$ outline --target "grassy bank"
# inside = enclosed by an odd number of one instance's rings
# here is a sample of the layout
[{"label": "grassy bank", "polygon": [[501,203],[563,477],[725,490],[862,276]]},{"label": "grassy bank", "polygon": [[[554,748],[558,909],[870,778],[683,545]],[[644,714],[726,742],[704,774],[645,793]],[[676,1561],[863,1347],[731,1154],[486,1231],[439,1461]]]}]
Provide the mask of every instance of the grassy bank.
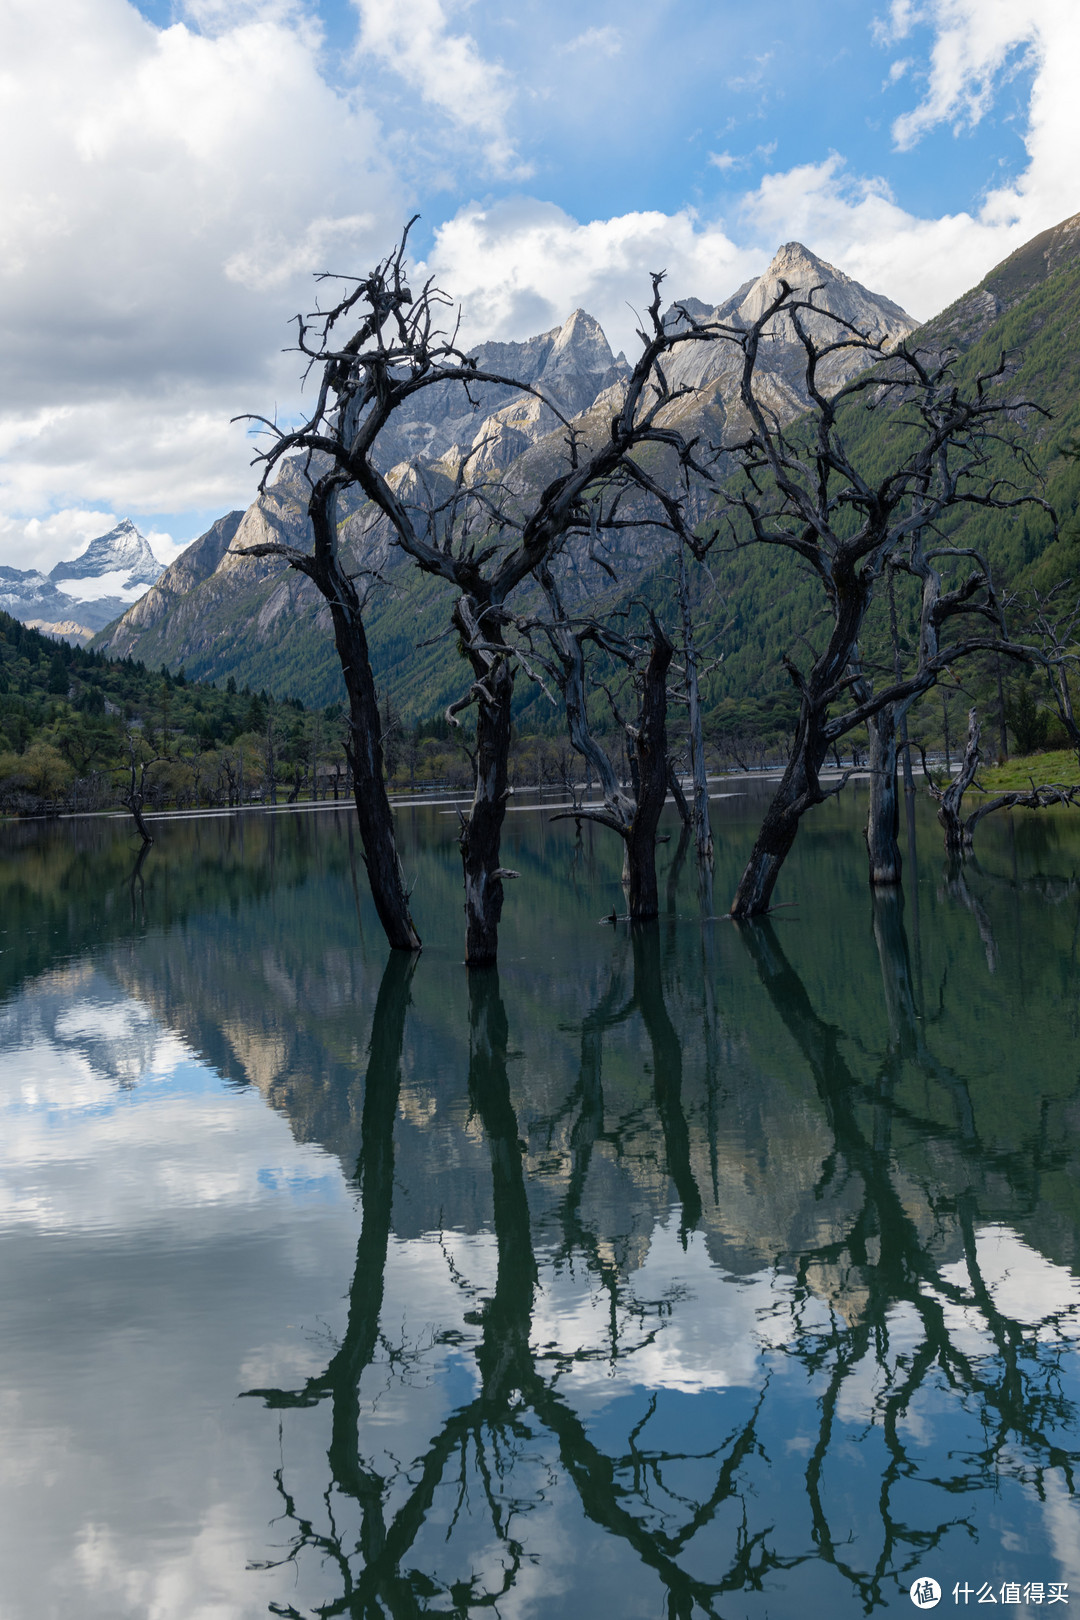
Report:
[{"label": "grassy bank", "polygon": [[980,771],[978,780],[985,789],[995,791],[1029,788],[1033,780],[1036,785],[1056,783],[1069,785],[1080,783],[1080,765],[1074,750],[1064,749],[1014,757],[1001,765],[988,766]]}]

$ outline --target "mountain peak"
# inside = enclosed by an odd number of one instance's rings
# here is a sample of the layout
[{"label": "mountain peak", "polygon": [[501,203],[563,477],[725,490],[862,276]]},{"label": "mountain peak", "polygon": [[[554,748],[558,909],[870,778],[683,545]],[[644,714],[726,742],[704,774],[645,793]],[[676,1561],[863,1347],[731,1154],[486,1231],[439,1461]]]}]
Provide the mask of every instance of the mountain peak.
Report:
[{"label": "mountain peak", "polygon": [[124,519],[111,530],[91,540],[83,552],[76,558],[56,564],[49,576],[52,581],[87,579],[118,572],[127,573],[125,588],[154,584],[164,571],[164,567],[155,556],[145,538],[130,519]]},{"label": "mountain peak", "polygon": [[782,274],[788,268],[798,271],[810,270],[824,272],[827,276],[835,277],[842,274],[796,239],[783,244],[776,252],[765,274],[770,275]]},{"label": "mountain peak", "polygon": [[805,297],[817,288],[813,304],[823,313],[821,318],[809,318],[808,328],[819,341],[836,337],[836,326],[826,318],[828,314],[837,316],[872,338],[888,345],[897,341],[913,330],[916,324],[901,307],[888,298],[872,292],[796,240],[780,246],[767,269],[750,287],[737,310],[737,319],[748,325],[757,320],[776,296],[781,280],[787,282],[794,292]]}]

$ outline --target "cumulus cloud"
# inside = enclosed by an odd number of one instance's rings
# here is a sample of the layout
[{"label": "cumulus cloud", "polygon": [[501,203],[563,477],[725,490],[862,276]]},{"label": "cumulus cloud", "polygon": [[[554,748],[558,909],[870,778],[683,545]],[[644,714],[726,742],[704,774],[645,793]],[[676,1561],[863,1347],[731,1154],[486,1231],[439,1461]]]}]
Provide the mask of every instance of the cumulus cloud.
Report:
[{"label": "cumulus cloud", "polygon": [[485,337],[518,338],[559,325],[575,307],[584,307],[601,321],[614,348],[633,346],[639,311],[650,299],[649,272],[667,269],[670,296],[721,297],[764,266],[758,251],[738,249],[720,226],[701,226],[689,209],[670,215],[654,210],[581,223],[553,204],[520,197],[485,207],[473,202],[437,231],[435,245],[426,267],[462,305],[465,329],[470,340]]},{"label": "cumulus cloud", "polygon": [[334,91],[319,73],[320,37],[309,21],[286,6],[194,6],[188,10],[215,26],[154,28],[125,0],[60,0],[47,10],[24,2],[5,10],[5,77],[0,95],[0,201],[6,225],[0,271],[0,503],[8,512],[38,515],[50,506],[82,507],[102,501],[125,510],[162,511],[246,502],[254,489],[245,434],[224,425],[244,408],[266,409],[295,383],[296,363],[278,358],[290,315],[311,297],[309,273],[335,256],[350,264],[371,258],[397,228],[401,204],[381,156],[378,126],[356,97]]},{"label": "cumulus cloud", "polygon": [[520,163],[508,127],[514,92],[509,74],[498,64],[485,59],[472,35],[454,31],[447,8],[438,0],[355,0],[362,21],[357,51],[375,57],[397,73],[456,126],[480,138],[488,161],[496,174],[523,177],[527,171]]},{"label": "cumulus cloud", "polygon": [[[1044,59],[1046,31],[1054,32],[1076,12],[1067,0],[935,0],[922,11],[914,11],[907,0],[894,0],[887,39],[906,39],[919,23],[929,23],[935,30],[927,93],[917,107],[899,116],[892,129],[900,149],[910,149],[929,129],[946,120],[958,128],[977,124],[991,108],[1000,76],[1018,46],[1027,46]],[[910,66],[909,60],[894,62],[890,77],[896,79]]]},{"label": "cumulus cloud", "polygon": [[[976,208],[928,219],[901,208],[883,178],[855,173],[839,152],[768,175],[742,197],[727,222],[709,222],[690,211],[637,213],[581,224],[550,204],[522,200],[485,207],[471,202],[439,231],[431,262],[454,294],[462,298],[470,331],[522,337],[559,319],[580,302],[602,321],[616,345],[632,341],[634,321],[624,305],[641,301],[647,269],[667,266],[672,293],[718,300],[765,266],[779,242],[796,238],[871,288],[894,298],[918,319],[928,319],[977,282],[994,263],[1080,205],[1073,157],[1080,143],[1080,106],[1075,95],[1074,64],[1080,57],[1080,10],[1069,0],[932,0],[918,11],[905,0],[895,0],[889,16],[888,40],[905,40],[918,27],[930,26],[934,42],[921,100],[894,124],[896,144],[908,148],[940,123],[968,124],[985,115],[993,88],[1022,47],[1034,71],[1025,143],[1029,161],[1018,179],[988,191]],[[709,164],[729,173],[744,162],[725,152],[709,154]],[[913,57],[907,54],[892,75],[913,81]]]}]

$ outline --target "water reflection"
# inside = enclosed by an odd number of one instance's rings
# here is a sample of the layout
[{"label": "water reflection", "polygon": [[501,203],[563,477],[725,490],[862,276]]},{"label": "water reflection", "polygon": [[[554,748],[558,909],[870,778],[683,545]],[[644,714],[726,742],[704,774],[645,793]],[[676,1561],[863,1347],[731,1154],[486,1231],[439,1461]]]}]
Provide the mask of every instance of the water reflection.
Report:
[{"label": "water reflection", "polygon": [[[26,866],[0,880],[42,933],[27,932],[0,1016],[0,1054],[23,1087],[9,1110],[28,1158],[0,1245],[3,1262],[15,1223],[77,1235],[65,1299],[96,1293],[121,1256],[133,1290],[108,1294],[118,1323],[156,1311],[149,1351],[116,1371],[85,1329],[17,1340],[0,1324],[0,1401],[19,1387],[55,1388],[68,1432],[91,1432],[129,1488],[96,1493],[93,1530],[121,1572],[100,1602],[68,1576],[66,1613],[150,1613],[148,1566],[167,1539],[153,1503],[190,1498],[199,1525],[229,1519],[214,1614],[306,1616],[498,1612],[732,1617],[907,1611],[911,1572],[984,1580],[1080,1580],[1080,1525],[1074,1500],[1080,1327],[1076,1024],[1079,899],[1064,845],[993,842],[961,874],[995,941],[992,979],[968,902],[924,855],[916,943],[913,895],[866,897],[841,806],[799,851],[802,915],[739,929],[714,919],[707,888],[674,838],[664,859],[665,915],[642,929],[597,927],[620,878],[604,847],[518,817],[511,834],[529,901],[509,903],[502,972],[465,972],[433,926],[423,958],[378,962],[344,823],[199,833],[182,857],[162,838],[144,867],[135,920],[129,908],[131,850],[104,855],[113,906],[90,887],[94,863]],[[428,818],[410,853],[455,940],[459,899],[451,823]],[[91,1243],[100,1194],[63,1167],[99,1163],[107,1131],[115,1138],[108,1240]],[[132,1399],[176,1475],[168,1493],[136,1491],[152,1470],[145,1437],[116,1417]],[[55,1055],[49,1092],[27,1088],[35,1042]],[[126,1164],[111,1115],[118,1098],[140,1126]],[[153,1589],[154,1613],[188,1620],[198,1606]],[[64,1605],[19,1598],[16,1619],[65,1612]],[[74,1075],[94,1075],[81,1116],[71,1107]],[[44,1248],[5,1277],[42,1276]],[[222,1439],[210,1443],[190,1414],[211,1413]],[[109,1422],[79,1409],[78,1387]]]},{"label": "water reflection", "polygon": [[[858,1079],[843,1057],[844,1032],[819,1017],[770,924],[743,925],[740,938],[771,1002],[811,1072],[831,1138],[813,1196],[827,1210],[820,1235],[752,1281],[755,1351],[734,1377],[746,1386],[737,1420],[704,1413],[690,1448],[639,1364],[696,1302],[678,1285],[660,1303],[639,1298],[633,1272],[612,1264],[608,1233],[589,1229],[580,1207],[595,1145],[608,1131],[602,1081],[603,1036],[639,1014],[652,1055],[653,1105],[681,1210],[681,1244],[703,1216],[682,1100],[682,1049],[665,1002],[659,925],[631,933],[632,987],[617,945],[608,985],[581,1025],[579,1074],[557,1117],[569,1119],[570,1170],[558,1209],[561,1245],[537,1259],[520,1132],[508,1075],[509,1026],[495,971],[469,973],[468,1102],[487,1142],[496,1263],[493,1289],[440,1342],[474,1327],[475,1392],[392,1477],[366,1462],[360,1382],[376,1351],[392,1205],[394,1120],[411,964],[391,963],[380,989],[365,1091],[360,1177],[363,1219],[346,1336],[325,1372],[298,1391],[256,1390],[275,1409],[333,1401],[325,1523],[291,1492],[285,1467],[276,1476],[290,1530],[289,1562],[315,1552],[339,1570],[340,1592],[314,1610],[319,1616],[467,1612],[496,1605],[547,1548],[529,1532],[557,1479],[573,1486],[582,1515],[657,1578],[669,1616],[716,1615],[727,1595],[795,1595],[795,1572],[824,1567],[865,1613],[903,1595],[910,1574],[956,1538],[976,1534],[972,1494],[1015,1480],[1066,1512],[1072,1494],[1077,1410],[1069,1358],[1080,1327],[1080,1292],[1066,1273],[1037,1263],[1010,1232],[981,1225],[976,1190],[954,1172],[943,1189],[909,1162],[912,1143],[974,1166],[981,1151],[966,1082],[931,1056],[916,1001],[899,895],[877,896],[872,920],[890,1034],[871,1081]],[[606,1303],[604,1346],[579,1336],[553,1343],[550,1312],[536,1322],[537,1292],[558,1291],[558,1271],[578,1257]],[[595,1399],[572,1375],[600,1355],[632,1411],[621,1418],[621,1444],[602,1443]],[[917,1114],[898,1097],[903,1065],[913,1063],[949,1097],[954,1118]],[[791,1403],[794,1368],[810,1405],[800,1411],[805,1441],[785,1456],[772,1450]],[[360,1530],[351,1541],[339,1534],[334,1492],[359,1504]],[[869,1467],[877,1483],[856,1512],[842,1474],[866,1477]],[[1010,1304],[1009,1271],[1025,1261],[1033,1289]],[[927,1444],[929,1412],[949,1427],[949,1445]],[[436,1544],[425,1533],[432,1517],[443,1531]],[[723,1293],[733,1282],[714,1272],[712,1285]]]},{"label": "water reflection", "polygon": [[[668,1596],[668,1614],[688,1617],[722,1591],[742,1590],[751,1548],[743,1547],[735,1569],[720,1583],[697,1580],[678,1562],[680,1547],[710,1521],[753,1437],[752,1428],[740,1433],[708,1498],[694,1504],[688,1523],[675,1534],[655,1530],[638,1516],[622,1478],[630,1470],[648,1480],[659,1496],[670,1496],[663,1475],[689,1460],[715,1462],[715,1454],[664,1449],[662,1456],[641,1443],[641,1432],[657,1409],[654,1396],[630,1438],[630,1451],[612,1457],[593,1441],[581,1416],[559,1391],[559,1371],[590,1352],[582,1345],[562,1354],[533,1350],[533,1306],[539,1276],[522,1161],[523,1150],[507,1072],[508,1026],[495,969],[468,973],[470,1036],[468,1096],[488,1140],[497,1264],[494,1290],[479,1311],[467,1315],[482,1328],[474,1349],[479,1386],[474,1400],[455,1411],[408,1471],[414,1487],[387,1524],[383,1512],[389,1481],[366,1466],[357,1451],[359,1381],[375,1350],[388,1237],[393,1159],[393,1104],[397,1091],[405,1002],[401,980],[413,967],[391,961],[379,995],[363,1118],[373,1137],[361,1155],[364,1218],[345,1340],[325,1372],[300,1391],[256,1390],[271,1408],[308,1405],[328,1394],[334,1405],[333,1438],[327,1455],[334,1488],[362,1506],[361,1532],[351,1547],[335,1533],[317,1532],[278,1472],[285,1515],[296,1528],[286,1559],[310,1550],[328,1557],[342,1575],[342,1594],[315,1610],[319,1615],[401,1613],[443,1612],[447,1598],[456,1614],[491,1607],[510,1591],[531,1551],[517,1526],[535,1504],[521,1494],[516,1468],[523,1447],[547,1444],[550,1468],[558,1468],[574,1484],[586,1519],[621,1541],[657,1574]],[[655,927],[634,938],[635,1004],[648,1027],[658,1073],[657,1105],[692,1187],[678,1095],[678,1043],[663,1005]],[[458,1499],[450,1531],[460,1513],[485,1514],[499,1554],[487,1566],[451,1581],[434,1568],[404,1568],[441,1486],[449,1482]],[[628,1015],[628,1006],[588,1020],[592,1075],[599,1076],[594,1044],[600,1029]],[[619,1360],[622,1298],[613,1293],[611,1359]],[[596,1118],[596,1097],[582,1077],[582,1116]],[[293,1606],[275,1606],[274,1612],[299,1617]]]},{"label": "water reflection", "polygon": [[[995,1239],[977,1240],[978,1204],[975,1187],[939,1189],[901,1167],[893,1153],[894,1126],[900,1121],[928,1144],[936,1139],[965,1157],[979,1148],[966,1083],[930,1057],[916,1012],[898,894],[874,897],[874,923],[890,1029],[890,1045],[873,1086],[860,1085],[841,1057],[838,1032],[815,1013],[770,924],[743,925],[743,937],[764,985],[813,1073],[834,1139],[825,1176],[856,1188],[855,1212],[846,1232],[802,1253],[796,1269],[800,1292],[831,1296],[835,1309],[829,1332],[793,1333],[792,1352],[823,1375],[820,1423],[804,1479],[819,1555],[842,1570],[868,1607],[881,1602],[883,1583],[914,1567],[959,1525],[973,1529],[967,1502],[979,1483],[994,1490],[1009,1473],[1044,1492],[1051,1474],[1072,1495],[1077,1411],[1076,1397],[1064,1393],[1065,1355],[1080,1328],[1080,1292],[1069,1282],[1059,1283],[1036,1320],[1011,1317],[989,1283],[980,1248],[996,1248]],[[857,1379],[869,1395],[865,1420],[880,1425],[887,1451],[880,1479],[881,1550],[872,1568],[853,1566],[847,1555],[851,1526],[835,1522],[822,1495],[822,1477],[833,1445],[835,1417],[847,1386]],[[928,1387],[945,1388],[977,1415],[979,1435],[927,1476],[915,1451],[924,1449],[911,1416]],[[956,1110],[953,1130],[929,1117],[914,1117],[896,1101],[897,1065],[912,1059],[947,1091]],[[945,1498],[918,1524],[896,1497],[919,1475]],[[944,1260],[959,1247],[962,1262]]]}]

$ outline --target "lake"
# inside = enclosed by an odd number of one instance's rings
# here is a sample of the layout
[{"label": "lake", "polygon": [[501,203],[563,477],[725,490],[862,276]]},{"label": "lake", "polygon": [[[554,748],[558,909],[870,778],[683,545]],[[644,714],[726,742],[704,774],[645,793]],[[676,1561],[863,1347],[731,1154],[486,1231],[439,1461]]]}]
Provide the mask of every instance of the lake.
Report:
[{"label": "lake", "polygon": [[[931,805],[920,802],[903,895],[869,896],[857,784],[806,820],[768,922],[741,928],[713,915],[672,819],[659,858],[662,917],[654,927],[600,924],[620,898],[617,839],[514,801],[503,856],[521,877],[508,887],[499,972],[465,972],[455,812],[445,804],[398,809],[402,854],[426,948],[417,962],[389,958],[367,895],[358,841],[345,809],[164,820],[139,873],[129,825],[105,818],[0,827],[0,1412],[0,1615],[3,1620],[244,1620],[254,1616],[769,1617],[909,1614],[917,1576],[939,1583],[942,1613],[988,1601],[1011,1611],[1080,1602],[1080,1280],[1080,817],[1052,812],[984,823],[977,859],[947,871]],[[728,904],[763,805],[761,784],[735,780],[714,804],[717,912]]]}]

